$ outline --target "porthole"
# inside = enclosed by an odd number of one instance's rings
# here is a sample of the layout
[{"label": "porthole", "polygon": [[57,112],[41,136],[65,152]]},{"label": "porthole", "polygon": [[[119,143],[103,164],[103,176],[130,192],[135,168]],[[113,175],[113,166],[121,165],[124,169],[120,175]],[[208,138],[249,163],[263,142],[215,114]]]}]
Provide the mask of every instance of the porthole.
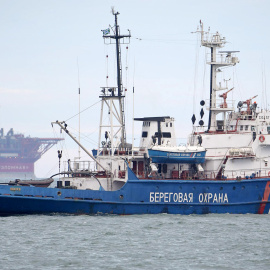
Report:
[{"label": "porthole", "polygon": [[245,189],[245,186],[242,186],[242,189]]},{"label": "porthole", "polygon": [[182,190],[182,186],[179,186],[179,189]]},{"label": "porthole", "polygon": [[122,195],[119,196],[121,200],[122,199],[125,197]]},{"label": "porthole", "polygon": [[220,187],[220,190],[223,190],[223,187]]},{"label": "porthole", "polygon": [[237,188],[234,186],[233,189],[234,190]]},{"label": "porthole", "polygon": [[58,196],[61,196],[61,192],[59,190],[57,193]]}]

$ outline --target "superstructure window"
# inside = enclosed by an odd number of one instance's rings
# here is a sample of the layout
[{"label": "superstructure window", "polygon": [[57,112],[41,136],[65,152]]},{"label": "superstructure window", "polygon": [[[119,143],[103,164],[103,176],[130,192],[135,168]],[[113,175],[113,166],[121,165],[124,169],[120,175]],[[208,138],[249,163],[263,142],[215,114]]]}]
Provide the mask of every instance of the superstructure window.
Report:
[{"label": "superstructure window", "polygon": [[246,132],[247,131],[248,131],[249,126],[247,124],[245,127]]},{"label": "superstructure window", "polygon": [[149,126],[150,128],[150,123],[152,123],[148,121],[144,121],[143,124],[143,126]]},{"label": "superstructure window", "polygon": [[240,129],[241,132],[243,130],[243,126],[241,124]]},{"label": "superstructure window", "polygon": [[170,127],[172,127],[172,123],[170,123]]},{"label": "superstructure window", "polygon": [[70,181],[65,181],[65,186],[68,187],[70,186]]},{"label": "superstructure window", "polygon": [[144,132],[146,131],[142,132],[142,137],[145,138],[148,136],[148,132]]},{"label": "superstructure window", "polygon": [[268,134],[270,134],[270,126],[268,126],[267,129]]},{"label": "superstructure window", "polygon": [[162,137],[165,138],[171,138],[171,133],[169,132],[162,132]]},{"label": "superstructure window", "polygon": [[151,122],[146,121],[148,122],[143,122],[143,127],[150,127],[150,124]]}]

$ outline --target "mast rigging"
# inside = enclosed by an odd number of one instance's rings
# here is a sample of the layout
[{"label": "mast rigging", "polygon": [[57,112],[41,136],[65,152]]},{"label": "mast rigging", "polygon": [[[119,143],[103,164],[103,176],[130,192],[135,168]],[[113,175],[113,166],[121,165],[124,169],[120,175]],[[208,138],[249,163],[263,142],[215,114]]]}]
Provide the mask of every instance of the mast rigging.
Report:
[{"label": "mast rigging", "polygon": [[[109,38],[110,40],[114,38],[116,46],[117,67],[117,92],[119,92],[115,95],[118,97],[119,101],[120,121],[121,127],[122,125],[121,136],[121,146],[125,148],[126,142],[125,121],[124,108],[124,98],[122,80],[122,74],[121,53],[121,48],[120,44],[125,44],[125,37],[126,38],[130,39],[131,35],[129,30],[128,29],[129,33],[128,35],[121,35],[118,23],[117,16],[121,13],[117,12],[115,12],[112,9],[112,13],[115,17],[115,26],[114,35],[107,35],[107,32],[103,31],[103,36],[104,40]],[[121,39],[122,40],[124,41],[121,43]]]}]

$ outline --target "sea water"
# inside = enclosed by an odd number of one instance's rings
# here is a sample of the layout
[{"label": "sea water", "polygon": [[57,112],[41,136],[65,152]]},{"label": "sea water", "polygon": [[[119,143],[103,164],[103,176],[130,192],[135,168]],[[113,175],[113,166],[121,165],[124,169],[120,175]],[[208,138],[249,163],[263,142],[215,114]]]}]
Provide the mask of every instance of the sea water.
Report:
[{"label": "sea water", "polygon": [[122,216],[109,215],[99,216],[48,215],[18,216],[0,217],[0,269],[132,269],[251,269],[270,270],[270,215],[233,215],[227,214],[191,215],[187,216],[162,214],[159,215],[144,215]]}]

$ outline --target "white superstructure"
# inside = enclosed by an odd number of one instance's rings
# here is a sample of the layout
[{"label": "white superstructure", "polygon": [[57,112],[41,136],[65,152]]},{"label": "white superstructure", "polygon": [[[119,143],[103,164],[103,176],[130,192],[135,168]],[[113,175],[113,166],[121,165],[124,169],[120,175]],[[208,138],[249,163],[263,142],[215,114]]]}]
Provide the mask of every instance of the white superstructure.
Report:
[{"label": "white superstructure", "polygon": [[146,148],[146,149],[150,148],[153,144],[158,145],[173,146],[177,146],[176,141],[174,125],[174,118],[168,116],[165,116],[161,117],[152,117],[136,118],[133,120],[138,121],[142,121],[142,132],[140,142],[140,148]]},{"label": "white superstructure", "polygon": [[[252,101],[258,96],[255,96],[244,101],[238,101],[237,110],[234,109],[233,102],[227,102],[227,94],[234,89],[228,90],[228,87],[222,88],[217,83],[217,73],[222,72],[222,67],[232,66],[240,62],[235,55],[236,51],[226,51],[216,52],[217,48],[222,48],[227,41],[217,32],[212,35],[203,30],[203,25],[201,22],[201,45],[211,49],[211,58],[208,63],[211,67],[210,90],[210,102],[206,107],[209,111],[209,121],[207,130],[201,126],[195,128],[193,133],[189,137],[188,144],[193,145],[198,143],[199,136],[203,147],[207,150],[206,155],[206,161],[203,165],[205,178],[217,179],[224,178],[241,178],[269,176],[270,174],[270,112],[266,110],[258,110],[257,103]],[[222,90],[226,90],[221,95],[217,92]],[[222,120],[217,118],[222,113]],[[221,97],[220,102],[216,97]]]}]

